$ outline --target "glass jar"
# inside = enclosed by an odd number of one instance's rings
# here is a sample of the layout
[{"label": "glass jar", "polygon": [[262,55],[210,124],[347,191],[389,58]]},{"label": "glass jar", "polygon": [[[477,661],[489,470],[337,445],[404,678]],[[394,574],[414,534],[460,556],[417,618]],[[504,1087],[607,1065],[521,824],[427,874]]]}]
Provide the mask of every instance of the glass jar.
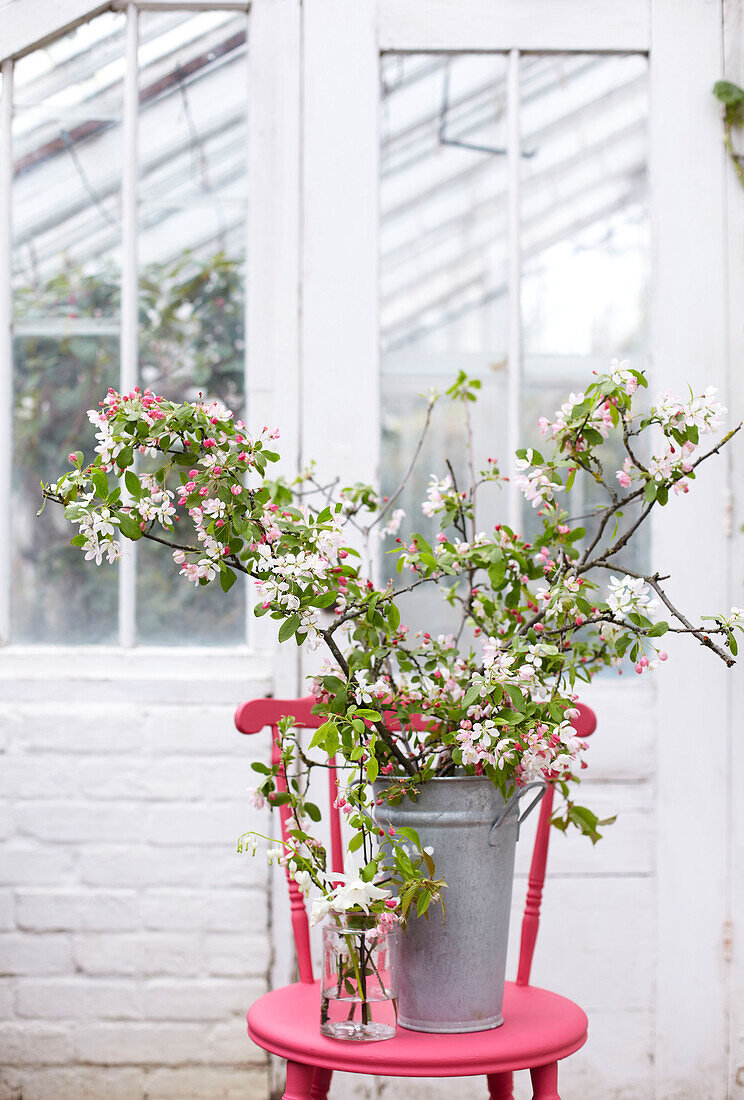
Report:
[{"label": "glass jar", "polygon": [[346,913],[330,914],[323,928],[323,964],[321,1012],[321,1033],[332,1038],[362,1041],[376,1041],[394,1037],[397,1024],[397,964],[400,927],[393,918],[383,917],[380,924],[371,915]]}]

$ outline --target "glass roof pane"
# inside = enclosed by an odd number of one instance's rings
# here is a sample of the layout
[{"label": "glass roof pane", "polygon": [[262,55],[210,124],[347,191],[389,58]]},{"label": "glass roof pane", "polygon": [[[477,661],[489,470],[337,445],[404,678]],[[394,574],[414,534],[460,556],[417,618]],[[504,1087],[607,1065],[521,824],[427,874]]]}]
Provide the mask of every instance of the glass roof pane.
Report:
[{"label": "glass roof pane", "polygon": [[18,61],[13,130],[13,277],[15,317],[19,320],[66,318],[72,323],[79,318],[109,320],[118,316],[121,165],[121,120],[125,15],[108,13]]},{"label": "glass roof pane", "polygon": [[140,200],[188,204],[198,199],[214,206],[228,199],[246,199],[246,163],[247,17],[241,13],[217,12],[192,14],[143,12],[140,19],[143,44],[140,49]]}]

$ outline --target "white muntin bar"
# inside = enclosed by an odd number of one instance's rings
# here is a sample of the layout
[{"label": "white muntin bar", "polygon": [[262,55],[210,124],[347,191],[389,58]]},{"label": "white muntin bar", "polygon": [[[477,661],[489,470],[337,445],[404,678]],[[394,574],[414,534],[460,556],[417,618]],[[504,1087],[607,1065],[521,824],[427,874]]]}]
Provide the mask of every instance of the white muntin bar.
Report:
[{"label": "white muntin bar", "polygon": [[10,508],[12,445],[12,375],[13,367],[12,344],[12,295],[10,262],[11,246],[12,135],[13,95],[13,60],[4,60],[2,64],[2,99],[0,105],[0,544],[5,550],[0,555],[0,645],[9,643],[10,626],[11,556],[9,552],[11,541]]},{"label": "white muntin bar", "polygon": [[508,517],[510,526],[517,531],[521,528],[521,514],[522,496],[514,481],[517,473],[514,454],[521,440],[521,394],[522,384],[521,315],[520,293],[521,283],[521,186],[520,83],[520,51],[512,48],[509,55],[507,113],[508,213],[508,332],[507,337],[508,359],[507,384],[507,448],[509,459]]},{"label": "white muntin bar", "polygon": [[[137,256],[137,185],[138,181],[137,136],[139,99],[138,62],[138,9],[131,4],[127,9],[122,128],[123,150],[122,175],[122,251],[121,284],[120,385],[121,392],[129,392],[138,382],[138,279]],[[135,545],[122,539],[122,552],[119,567],[119,642],[122,647],[132,647],[135,639],[135,610],[136,554]]]}]

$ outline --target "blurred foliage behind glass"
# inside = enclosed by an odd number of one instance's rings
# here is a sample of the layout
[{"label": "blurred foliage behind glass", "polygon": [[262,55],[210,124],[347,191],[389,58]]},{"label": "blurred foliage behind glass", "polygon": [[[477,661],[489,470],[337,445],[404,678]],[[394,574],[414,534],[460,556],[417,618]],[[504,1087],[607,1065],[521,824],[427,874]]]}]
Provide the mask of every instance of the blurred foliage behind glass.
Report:
[{"label": "blurred foliage behind glass", "polygon": [[[59,510],[48,506],[39,521],[34,516],[41,501],[38,484],[64,471],[69,451],[83,448],[88,458],[93,456],[94,434],[85,411],[97,406],[109,386],[118,386],[118,348],[119,278],[114,268],[71,265],[32,287],[15,288],[15,321],[29,321],[15,341],[14,380],[14,527],[12,641],[58,644],[117,641],[117,567],[93,567],[69,542],[72,532]],[[170,264],[151,264],[142,273],[140,283],[139,330],[140,383],[177,400],[219,396],[239,417],[243,411],[244,317],[242,259],[219,252],[205,258],[186,251]],[[240,642],[244,637],[244,602],[237,587],[226,597],[217,586],[198,592],[179,575],[166,547],[139,544],[137,640],[144,643],[219,644]],[[56,317],[57,323],[47,332],[30,318]]]}]

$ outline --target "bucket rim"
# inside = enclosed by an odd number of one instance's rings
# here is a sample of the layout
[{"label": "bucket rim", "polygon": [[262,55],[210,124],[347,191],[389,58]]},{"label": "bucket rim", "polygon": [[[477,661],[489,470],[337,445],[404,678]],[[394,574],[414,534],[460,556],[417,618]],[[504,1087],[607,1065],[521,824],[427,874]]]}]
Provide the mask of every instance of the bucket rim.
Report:
[{"label": "bucket rim", "polygon": [[[435,776],[418,782],[423,786],[433,783],[438,783],[461,782],[465,781],[470,782],[474,781],[487,783],[496,790],[499,790],[488,777],[484,775],[453,775],[449,776]],[[383,786],[388,783],[388,779],[380,779],[379,777],[371,784],[374,786]]]}]

